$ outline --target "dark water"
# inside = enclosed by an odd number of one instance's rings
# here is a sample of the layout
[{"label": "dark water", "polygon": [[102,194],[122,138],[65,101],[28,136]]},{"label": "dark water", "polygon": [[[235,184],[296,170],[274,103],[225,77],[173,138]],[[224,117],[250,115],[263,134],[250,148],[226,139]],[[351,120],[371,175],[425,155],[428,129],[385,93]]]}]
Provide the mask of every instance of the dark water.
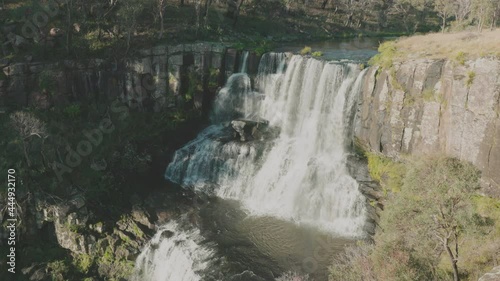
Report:
[{"label": "dark water", "polygon": [[[199,223],[202,235],[209,241],[216,243],[217,255],[226,261],[222,267],[223,275],[230,275],[235,276],[246,271],[265,280],[273,280],[284,272],[293,271],[308,274],[317,281],[327,280],[327,269],[333,256],[341,251],[347,245],[352,245],[356,240],[339,237],[325,233],[309,227],[299,225],[272,217],[255,217],[246,215],[241,209],[237,202],[214,198],[203,203],[199,210]],[[250,279],[247,277],[231,279],[245,281]]]},{"label": "dark water", "polygon": [[312,47],[312,52],[321,51],[323,54],[322,58],[328,60],[349,60],[353,61],[366,62],[373,56],[377,54],[377,50],[380,43],[385,41],[389,38],[361,37],[357,38],[317,42],[308,42],[293,44],[282,45],[277,46],[276,51],[279,52],[289,52],[298,53],[306,46]]}]

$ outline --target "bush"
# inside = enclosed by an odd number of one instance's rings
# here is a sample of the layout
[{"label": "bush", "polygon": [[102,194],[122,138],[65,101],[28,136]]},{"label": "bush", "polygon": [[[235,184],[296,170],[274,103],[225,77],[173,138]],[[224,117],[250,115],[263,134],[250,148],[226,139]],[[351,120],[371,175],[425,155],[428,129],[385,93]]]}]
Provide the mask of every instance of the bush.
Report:
[{"label": "bush", "polygon": [[332,265],[329,269],[330,274],[328,279],[331,281],[357,281],[361,280],[366,281],[375,281],[375,278],[373,264],[370,258],[370,255],[373,249],[372,245],[362,243],[355,246],[351,246],[345,249],[345,252],[335,257]]},{"label": "bush", "polygon": [[308,46],[305,46],[300,52],[301,55],[306,55],[311,54],[312,50],[312,48]]},{"label": "bush", "polygon": [[406,168],[404,164],[395,162],[384,156],[379,155],[374,153],[368,153],[366,154],[368,161],[368,167],[372,178],[381,184],[382,188],[386,191],[399,192],[403,183],[404,176],[406,172]]},{"label": "bush", "polygon": [[388,41],[381,44],[378,49],[379,53],[370,59],[368,63],[372,66],[379,66],[383,68],[384,69],[389,69],[392,67],[394,59],[397,54],[397,50],[396,43],[395,41]]},{"label": "bush", "polygon": [[312,55],[314,57],[319,57],[323,56],[323,53],[320,51],[315,51],[317,52],[313,52]]},{"label": "bush", "polygon": [[81,108],[79,104],[73,104],[71,105],[66,107],[63,111],[67,117],[72,118],[76,118],[80,116],[81,112]]},{"label": "bush", "polygon": [[82,255],[78,255],[73,261],[74,266],[75,266],[78,271],[85,274],[89,272],[90,269],[94,262],[94,261],[93,257],[87,254],[80,254]]},{"label": "bush", "polygon": [[385,205],[380,221],[381,231],[377,233],[375,239],[377,248],[374,252],[373,258],[378,280],[441,280],[444,271],[451,272],[451,263],[447,254],[449,249],[454,256],[458,255],[456,249],[465,245],[458,242],[472,229],[476,227],[472,220],[474,212],[471,196],[479,185],[479,172],[473,165],[453,158],[437,157],[414,159],[406,163],[406,171],[401,192],[389,197]]},{"label": "bush", "polygon": [[55,74],[51,72],[47,71],[42,71],[44,72],[41,72],[38,78],[38,85],[41,90],[44,91],[48,92],[49,94],[53,94],[57,87],[56,78]]},{"label": "bush", "polygon": [[469,71],[467,75],[466,85],[469,89],[471,87],[475,79],[476,73],[473,71]]},{"label": "bush", "polygon": [[50,273],[53,281],[61,281],[66,280],[65,276],[67,275],[69,271],[69,267],[66,262],[67,261],[61,260],[57,260],[59,261],[54,261],[47,264],[47,269]]},{"label": "bush", "polygon": [[454,58],[455,61],[459,64],[463,66],[464,65],[465,65],[466,58],[466,54],[462,51],[461,51],[459,52],[458,52]]}]

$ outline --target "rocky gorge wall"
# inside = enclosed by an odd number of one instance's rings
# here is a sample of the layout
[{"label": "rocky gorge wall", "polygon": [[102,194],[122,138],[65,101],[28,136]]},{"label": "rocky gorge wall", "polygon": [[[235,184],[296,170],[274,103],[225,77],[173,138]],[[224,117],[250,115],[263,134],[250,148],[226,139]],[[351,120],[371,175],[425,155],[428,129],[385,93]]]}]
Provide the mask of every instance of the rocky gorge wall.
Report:
[{"label": "rocky gorge wall", "polygon": [[[242,57],[241,52],[216,43],[198,43],[172,46],[158,46],[138,51],[136,56],[118,61],[110,59],[90,59],[83,61],[66,60],[55,62],[20,62],[15,63],[4,60],[0,62],[0,108],[11,105],[47,108],[55,104],[66,104],[88,100],[99,102],[112,101],[118,98],[130,106],[136,106],[143,110],[159,111],[165,108],[179,107],[187,100],[193,99],[195,106],[199,108],[209,104],[218,87],[224,84],[226,78],[238,68]],[[249,54],[248,71],[256,71],[258,57],[254,54]]]},{"label": "rocky gorge wall", "polygon": [[446,60],[437,60],[417,59],[394,64],[392,69],[370,68],[366,77],[362,94],[360,97],[354,135],[364,145],[375,151],[396,159],[404,155],[443,154],[472,162],[482,171],[484,191],[491,195],[500,197],[500,60],[482,58],[462,63]]}]

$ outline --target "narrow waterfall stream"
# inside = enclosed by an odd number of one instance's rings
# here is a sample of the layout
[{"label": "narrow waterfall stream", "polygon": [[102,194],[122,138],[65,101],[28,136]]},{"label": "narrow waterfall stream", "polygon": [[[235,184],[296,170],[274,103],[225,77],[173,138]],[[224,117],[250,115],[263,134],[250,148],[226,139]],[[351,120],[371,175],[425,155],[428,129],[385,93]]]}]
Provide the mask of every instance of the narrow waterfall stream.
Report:
[{"label": "narrow waterfall stream", "polygon": [[[349,175],[346,165],[348,150],[347,142],[354,113],[356,100],[361,88],[364,73],[357,64],[321,61],[296,55],[292,56],[282,53],[268,53],[262,57],[257,75],[252,79],[246,73],[246,53],[239,73],[233,74],[216,98],[210,126],[200,133],[198,137],[177,151],[165,174],[167,180],[211,197],[212,201],[200,209],[201,233],[197,230],[181,229],[173,223],[164,226],[152,240],[138,259],[136,265],[136,280],[190,281],[203,280],[272,280],[280,272],[288,270],[302,270],[324,279],[331,251],[340,251],[344,245],[364,236],[366,217],[366,200],[358,189],[358,183]],[[222,270],[215,270],[233,264],[236,274],[231,278]],[[305,269],[308,258],[321,271]],[[316,255],[318,249],[330,253],[320,258]],[[208,248],[207,243],[216,244]]]}]

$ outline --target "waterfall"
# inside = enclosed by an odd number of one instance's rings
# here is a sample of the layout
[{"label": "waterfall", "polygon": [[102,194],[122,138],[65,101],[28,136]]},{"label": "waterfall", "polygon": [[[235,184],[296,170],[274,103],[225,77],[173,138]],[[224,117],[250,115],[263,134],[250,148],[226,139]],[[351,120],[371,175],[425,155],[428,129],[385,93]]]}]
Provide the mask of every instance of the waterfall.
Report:
[{"label": "waterfall", "polygon": [[[233,74],[217,97],[211,125],[194,140],[176,152],[173,161],[167,168],[165,176],[170,181],[224,198],[239,200],[250,215],[270,215],[302,224],[310,225],[346,236],[362,236],[365,219],[365,200],[359,191],[357,182],[349,175],[346,166],[346,140],[349,133],[349,121],[365,73],[356,64],[321,61],[296,55],[289,58],[284,54],[271,53],[263,56],[253,88],[250,79],[246,73]],[[234,137],[235,133],[229,126],[231,120],[236,119],[265,125],[270,133],[261,135],[245,143]]]},{"label": "waterfall", "polygon": [[202,240],[199,230],[183,230],[177,223],[172,221],[161,227],[142,252],[137,259],[132,281],[197,281],[202,280],[201,273],[206,269],[213,254],[212,250],[200,245]]},{"label": "waterfall", "polygon": [[246,73],[247,71],[247,64],[249,55],[249,51],[244,51],[243,54],[242,59],[241,57],[240,68],[239,73]]}]

